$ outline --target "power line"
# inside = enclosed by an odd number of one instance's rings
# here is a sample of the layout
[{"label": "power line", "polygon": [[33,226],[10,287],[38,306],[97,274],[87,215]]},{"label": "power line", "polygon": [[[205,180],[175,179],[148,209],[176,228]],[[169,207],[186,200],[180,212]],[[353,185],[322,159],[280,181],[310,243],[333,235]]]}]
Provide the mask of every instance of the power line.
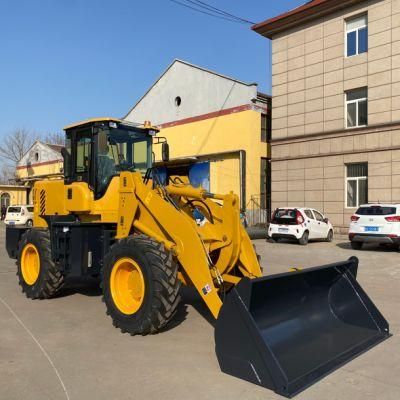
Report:
[{"label": "power line", "polygon": [[199,0],[187,0],[185,1],[189,1],[192,3],[194,2],[200,5],[198,6],[202,6],[201,5],[208,9],[212,10],[220,14],[228,16],[233,18],[244,23],[254,25],[255,23],[246,19],[242,18],[230,13],[213,6],[203,1]]},{"label": "power line", "polygon": [[236,21],[230,18],[225,17],[217,15],[203,11],[197,8],[195,8],[187,4],[181,2],[177,0],[169,0],[169,1],[177,4],[195,11],[217,18],[225,20],[232,22],[236,22]]},{"label": "power line", "polygon": [[198,12],[204,14],[220,19],[243,24],[252,24],[252,22],[245,20],[223,11],[218,9],[213,10],[214,7],[210,6],[205,3],[203,5],[196,2],[192,0],[187,0],[185,1],[194,5],[188,4],[181,1],[177,0],[168,0],[171,2]]}]

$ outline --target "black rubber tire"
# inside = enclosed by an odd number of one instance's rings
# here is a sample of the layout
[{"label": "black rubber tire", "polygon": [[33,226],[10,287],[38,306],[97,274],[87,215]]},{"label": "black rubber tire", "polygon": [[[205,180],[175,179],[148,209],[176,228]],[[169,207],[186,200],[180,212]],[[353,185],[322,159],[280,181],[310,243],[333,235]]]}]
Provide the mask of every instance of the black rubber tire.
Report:
[{"label": "black rubber tire", "polygon": [[334,233],[333,232],[332,228],[331,230],[329,230],[326,240],[326,242],[332,242]]},{"label": "black rubber tire", "polygon": [[[26,297],[33,299],[45,299],[53,297],[61,288],[64,282],[64,277],[53,261],[51,255],[51,247],[49,231],[46,229],[39,229],[31,228],[22,235],[19,246],[17,262],[17,275],[19,279],[19,283]],[[39,253],[40,263],[40,269],[39,276],[35,283],[31,285],[27,284],[24,279],[21,270],[21,255],[24,248],[29,243],[35,245]]]},{"label": "black rubber tire", "polygon": [[362,245],[364,245],[360,242],[355,242],[351,241],[351,248],[354,250],[360,250],[362,249]]},{"label": "black rubber tire", "polygon": [[299,244],[302,245],[307,245],[309,240],[309,232],[307,231],[305,231],[302,236],[299,240]]},{"label": "black rubber tire", "polygon": [[33,226],[33,222],[30,218],[28,221],[27,219],[26,226],[28,227],[32,227]]},{"label": "black rubber tire", "polygon": [[[157,333],[161,329],[174,317],[180,300],[180,291],[181,283],[178,277],[178,264],[170,252],[165,249],[164,245],[144,235],[130,236],[115,243],[106,256],[102,272],[102,281],[103,299],[107,308],[107,313],[112,319],[113,325],[125,333],[145,335]],[[136,313],[129,315],[122,313],[116,306],[112,298],[110,287],[110,278],[113,266],[121,257],[129,257],[136,261],[142,271],[145,284],[145,293],[142,305]]]}]

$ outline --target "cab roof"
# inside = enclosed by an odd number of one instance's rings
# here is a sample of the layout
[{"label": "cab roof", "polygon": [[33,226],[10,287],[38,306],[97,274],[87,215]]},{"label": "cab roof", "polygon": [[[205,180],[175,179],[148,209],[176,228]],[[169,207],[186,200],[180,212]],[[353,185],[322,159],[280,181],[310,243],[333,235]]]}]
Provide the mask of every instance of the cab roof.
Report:
[{"label": "cab roof", "polygon": [[65,131],[68,130],[79,127],[96,123],[107,122],[112,122],[120,124],[126,126],[134,128],[145,129],[154,131],[159,132],[159,128],[152,126],[149,121],[145,121],[143,125],[134,123],[124,120],[116,118],[110,117],[99,117],[95,118],[92,118],[84,120],[68,125],[63,128]]},{"label": "cab roof", "polygon": [[68,130],[77,127],[82,126],[87,124],[91,124],[97,122],[111,122],[122,123],[123,121],[119,119],[111,117],[100,117],[96,118],[92,118],[84,120],[71,124],[68,125],[63,128],[64,130]]}]

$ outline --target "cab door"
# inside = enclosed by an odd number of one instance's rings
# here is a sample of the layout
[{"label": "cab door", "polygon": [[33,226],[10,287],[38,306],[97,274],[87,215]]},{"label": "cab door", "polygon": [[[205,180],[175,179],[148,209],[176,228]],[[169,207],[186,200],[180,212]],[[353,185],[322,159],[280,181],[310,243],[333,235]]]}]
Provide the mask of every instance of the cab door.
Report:
[{"label": "cab door", "polygon": [[92,147],[93,141],[92,134],[90,129],[86,129],[85,131],[77,132],[76,133],[75,145],[73,150],[74,160],[75,161],[73,164],[74,169],[73,173],[75,181],[80,182],[86,182],[89,186],[93,186],[93,181],[92,176],[93,172],[92,163]]}]

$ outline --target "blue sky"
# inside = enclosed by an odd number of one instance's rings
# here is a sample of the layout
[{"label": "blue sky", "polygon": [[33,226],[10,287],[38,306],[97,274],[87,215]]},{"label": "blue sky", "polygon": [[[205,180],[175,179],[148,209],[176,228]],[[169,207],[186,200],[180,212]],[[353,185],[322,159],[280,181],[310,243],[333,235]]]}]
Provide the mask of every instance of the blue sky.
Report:
[{"label": "blue sky", "polygon": [[[118,117],[123,116],[136,101],[176,57],[245,81],[257,82],[261,91],[270,92],[270,72],[268,62],[268,41],[250,30],[248,26],[225,21],[197,13],[166,0],[24,0],[14,1],[0,0],[0,114],[1,118],[0,137],[17,128],[23,127],[35,133],[59,132],[65,124],[89,117],[110,115]],[[256,0],[203,0],[210,4],[252,21],[259,22],[302,4],[304,0],[282,0],[278,1]]]}]

